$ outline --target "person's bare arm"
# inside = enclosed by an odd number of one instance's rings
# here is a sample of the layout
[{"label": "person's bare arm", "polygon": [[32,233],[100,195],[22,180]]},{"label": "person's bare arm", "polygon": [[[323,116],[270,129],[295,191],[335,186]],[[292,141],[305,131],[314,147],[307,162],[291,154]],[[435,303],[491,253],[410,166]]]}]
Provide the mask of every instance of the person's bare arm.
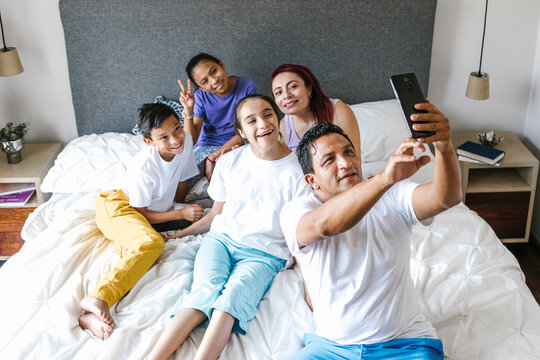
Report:
[{"label": "person's bare arm", "polygon": [[202,217],[204,210],[200,205],[195,204],[189,205],[182,209],[161,212],[157,211],[148,210],[148,207],[142,207],[134,208],[138,211],[147,219],[150,224],[155,224],[170,221],[184,219],[191,221],[197,221]]},{"label": "person's bare arm", "polygon": [[191,80],[188,79],[187,88],[180,79],[177,83],[180,85],[181,89],[179,100],[184,108],[183,113],[184,118],[183,125],[184,130],[192,136],[193,144],[196,144],[201,131],[204,119],[199,117],[194,117],[194,112],[195,98],[191,88]]},{"label": "person's bare arm", "polygon": [[184,237],[190,235],[195,235],[203,233],[209,231],[211,224],[213,220],[216,215],[221,214],[225,202],[219,202],[215,201],[212,207],[209,212],[198,221],[193,223],[188,227],[168,237],[167,239],[179,238]]},{"label": "person's bare arm", "polygon": [[184,203],[188,190],[188,185],[187,181],[181,181],[183,182],[179,182],[177,188],[175,196],[175,202],[180,203]]},{"label": "person's bare arm", "polygon": [[288,138],[286,126],[285,122],[285,118],[280,121],[280,141],[282,141],[286,146],[288,143]]},{"label": "person's bare arm", "polygon": [[413,206],[418,219],[422,220],[432,217],[449,208],[459,203],[462,197],[461,178],[460,166],[451,141],[451,132],[448,119],[429,101],[427,104],[417,104],[416,108],[420,110],[427,110],[429,113],[412,115],[412,121],[429,121],[429,123],[421,124],[414,124],[413,129],[421,131],[436,131],[435,135],[419,140],[426,143],[432,142],[435,150],[435,160],[434,181],[430,183],[420,185],[415,190],[413,194]]},{"label": "person's bare arm", "polygon": [[209,155],[205,161],[205,174],[208,180],[210,180],[216,163],[221,156],[234,149],[242,145],[243,145],[243,139],[239,135],[235,135],[213,153]]},{"label": "person's bare arm", "polygon": [[296,232],[297,244],[302,247],[346,231],[359,222],[389,188],[401,180],[407,179],[430,160],[428,156],[417,157],[413,155],[413,148],[425,149],[423,144],[412,139],[407,139],[399,147],[389,160],[384,171],[367,180],[361,182],[349,189],[331,198],[314,210],[303,215],[298,224]]},{"label": "person's bare arm", "polygon": [[379,174],[371,178],[356,185],[352,188],[331,198],[319,207],[303,215],[298,224],[296,232],[296,238],[299,246],[303,247],[332,236],[343,232],[349,229],[362,219],[362,218],[384,193],[389,187],[384,180]]},{"label": "person's bare arm", "polygon": [[233,149],[239,146],[242,146],[244,143],[243,139],[238,135],[235,135],[230,139],[217,150],[220,152],[220,156]]},{"label": "person's bare arm", "polygon": [[357,153],[361,155],[361,143],[360,132],[357,120],[352,109],[348,105],[341,101],[336,104],[334,115],[334,124],[342,128],[347,135],[350,139]]},{"label": "person's bare arm", "polygon": [[188,115],[194,116],[193,115],[193,109],[189,110],[186,110],[186,116],[184,119],[184,130],[189,133],[192,137],[194,145],[198,140],[202,128],[203,122],[203,118],[198,117],[194,117],[190,119]]}]

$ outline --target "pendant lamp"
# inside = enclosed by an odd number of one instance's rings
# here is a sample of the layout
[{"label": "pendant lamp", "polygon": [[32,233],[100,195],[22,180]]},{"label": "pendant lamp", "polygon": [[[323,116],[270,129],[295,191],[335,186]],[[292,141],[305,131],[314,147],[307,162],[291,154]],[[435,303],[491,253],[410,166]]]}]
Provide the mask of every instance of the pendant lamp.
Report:
[{"label": "pendant lamp", "polygon": [[0,28],[2,36],[3,48],[0,48],[0,76],[10,76],[18,74],[24,71],[18,55],[16,47],[7,47],[5,40],[3,26],[0,13]]},{"label": "pendant lamp", "polygon": [[478,72],[472,72],[470,73],[466,92],[466,96],[472,99],[477,100],[484,100],[489,98],[489,77],[487,73],[481,71],[482,60],[484,43],[486,26],[487,12],[488,4],[488,0],[486,1],[483,32],[481,50],[479,67]]}]

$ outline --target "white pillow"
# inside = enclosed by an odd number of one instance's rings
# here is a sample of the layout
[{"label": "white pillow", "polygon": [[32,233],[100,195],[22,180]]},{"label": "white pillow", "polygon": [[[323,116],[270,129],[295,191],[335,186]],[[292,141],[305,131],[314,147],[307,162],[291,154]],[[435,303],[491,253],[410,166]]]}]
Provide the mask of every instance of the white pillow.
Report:
[{"label": "white pillow", "polygon": [[408,129],[401,111],[399,103],[396,99],[370,102],[351,105],[350,106],[354,113],[358,122],[361,139],[362,162],[368,162],[386,160],[391,156],[402,142],[409,137]]},{"label": "white pillow", "polygon": [[68,193],[86,192],[95,190],[120,188],[128,160],[144,146],[142,137],[125,133],[110,133],[85,135],[70,141],[58,156],[53,166],[48,172],[41,185],[41,190],[45,192]]}]

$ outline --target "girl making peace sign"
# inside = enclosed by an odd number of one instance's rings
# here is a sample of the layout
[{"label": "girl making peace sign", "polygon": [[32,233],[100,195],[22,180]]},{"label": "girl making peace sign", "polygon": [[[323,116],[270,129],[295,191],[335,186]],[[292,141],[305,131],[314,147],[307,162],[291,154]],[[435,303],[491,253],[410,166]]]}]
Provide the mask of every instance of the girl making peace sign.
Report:
[{"label": "girl making peace sign", "polygon": [[[185,68],[188,75],[187,87],[180,79],[178,82],[181,88],[180,101],[184,108],[183,114],[185,131],[191,134],[194,145],[194,152],[200,172],[198,176],[189,180],[190,187],[194,184],[205,174],[210,180],[216,162],[222,153],[226,152],[235,147],[242,144],[242,139],[234,132],[234,111],[238,101],[248,94],[257,93],[257,87],[253,81],[239,76],[228,76],[223,62],[209,54],[201,53],[191,59]],[[193,94],[192,88],[192,82],[200,89]]]}]

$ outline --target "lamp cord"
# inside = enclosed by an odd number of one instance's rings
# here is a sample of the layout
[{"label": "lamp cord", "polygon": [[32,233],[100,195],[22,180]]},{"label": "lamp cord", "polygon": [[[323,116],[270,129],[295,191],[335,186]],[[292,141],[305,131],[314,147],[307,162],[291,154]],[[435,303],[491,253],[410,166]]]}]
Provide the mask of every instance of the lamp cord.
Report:
[{"label": "lamp cord", "polygon": [[4,35],[3,27],[1,17],[1,12],[0,15],[0,27],[2,35],[2,39],[4,47],[4,52],[7,52],[8,51],[5,40]]},{"label": "lamp cord", "polygon": [[482,62],[483,52],[484,43],[486,26],[487,14],[488,4],[488,0],[486,0],[485,12],[484,21],[483,32],[481,50],[480,61],[479,65],[478,76],[480,77],[482,76],[481,69]]}]

